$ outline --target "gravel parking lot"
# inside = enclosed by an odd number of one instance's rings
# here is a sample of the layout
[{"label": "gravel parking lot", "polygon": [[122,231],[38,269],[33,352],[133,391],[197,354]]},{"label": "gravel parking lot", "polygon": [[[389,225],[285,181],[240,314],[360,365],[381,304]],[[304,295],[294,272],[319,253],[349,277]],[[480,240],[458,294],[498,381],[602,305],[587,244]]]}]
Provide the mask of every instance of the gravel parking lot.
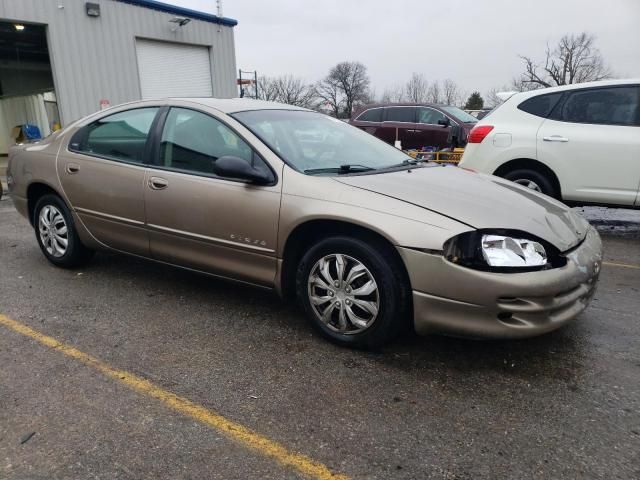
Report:
[{"label": "gravel parking lot", "polygon": [[592,306],[567,328],[542,337],[516,342],[480,342],[441,337],[407,337],[380,353],[367,353],[337,348],[315,335],[294,306],[281,303],[273,294],[118,255],[98,254],[87,269],[66,272],[49,265],[40,253],[29,224],[15,212],[8,198],[0,201],[0,479],[124,478],[332,478],[431,478],[454,479],[505,478],[640,478],[640,211],[582,210],[602,231],[606,250],[600,285]]}]

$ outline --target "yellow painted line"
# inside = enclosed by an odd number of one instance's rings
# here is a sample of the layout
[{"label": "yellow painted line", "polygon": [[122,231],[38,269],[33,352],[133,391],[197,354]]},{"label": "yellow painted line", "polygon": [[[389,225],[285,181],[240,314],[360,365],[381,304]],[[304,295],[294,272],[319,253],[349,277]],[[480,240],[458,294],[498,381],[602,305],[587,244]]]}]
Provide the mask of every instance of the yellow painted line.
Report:
[{"label": "yellow painted line", "polygon": [[163,389],[153,383],[131,373],[111,367],[94,357],[31,328],[6,316],[0,314],[0,324],[15,332],[19,333],[84,364],[98,371],[107,377],[126,385],[135,391],[158,400],[166,406],[197,421],[221,432],[241,444],[277,461],[281,464],[294,469],[308,477],[317,479],[348,480],[347,476],[331,472],[328,467],[302,454],[291,451],[278,443],[267,438],[242,425],[230,420],[215,412],[177,395]]},{"label": "yellow painted line", "polygon": [[640,269],[640,265],[636,265],[620,263],[610,262],[602,262],[603,265],[615,267],[627,268],[636,269]]}]

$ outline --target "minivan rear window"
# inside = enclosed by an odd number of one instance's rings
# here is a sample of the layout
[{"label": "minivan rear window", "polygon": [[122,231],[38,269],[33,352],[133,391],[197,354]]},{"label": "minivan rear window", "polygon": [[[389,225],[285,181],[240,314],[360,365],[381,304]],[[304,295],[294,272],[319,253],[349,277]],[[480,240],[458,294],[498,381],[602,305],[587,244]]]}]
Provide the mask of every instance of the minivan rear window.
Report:
[{"label": "minivan rear window", "polygon": [[395,122],[415,123],[416,119],[416,107],[409,107],[400,106],[396,107],[386,107],[386,121]]},{"label": "minivan rear window", "polygon": [[372,108],[367,110],[358,116],[357,119],[359,121],[378,122],[382,122],[382,116],[383,108]]},{"label": "minivan rear window", "polygon": [[545,94],[530,98],[519,104],[517,108],[528,113],[545,118],[549,115],[560,99],[563,93],[553,93],[551,94]]}]

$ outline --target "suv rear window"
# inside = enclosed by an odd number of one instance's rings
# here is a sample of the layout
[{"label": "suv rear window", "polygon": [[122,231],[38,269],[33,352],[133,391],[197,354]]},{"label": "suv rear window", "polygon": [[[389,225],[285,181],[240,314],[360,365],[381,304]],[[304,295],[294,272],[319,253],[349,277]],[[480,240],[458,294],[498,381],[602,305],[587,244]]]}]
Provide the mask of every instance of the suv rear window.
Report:
[{"label": "suv rear window", "polygon": [[519,104],[517,108],[528,113],[545,118],[549,115],[562,96],[562,93],[554,93],[550,94],[545,94],[530,98]]},{"label": "suv rear window", "polygon": [[382,122],[382,116],[383,108],[373,108],[367,110],[358,116],[357,119],[359,121],[378,122]]}]

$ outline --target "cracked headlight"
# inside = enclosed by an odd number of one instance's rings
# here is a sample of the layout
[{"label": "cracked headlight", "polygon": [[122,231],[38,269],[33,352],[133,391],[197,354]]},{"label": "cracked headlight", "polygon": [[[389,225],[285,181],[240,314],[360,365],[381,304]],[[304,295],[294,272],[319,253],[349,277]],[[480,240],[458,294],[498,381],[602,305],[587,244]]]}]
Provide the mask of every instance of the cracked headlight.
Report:
[{"label": "cracked headlight", "polygon": [[538,242],[531,240],[499,235],[492,235],[482,235],[481,244],[482,254],[484,259],[490,267],[537,267],[547,265],[547,255],[544,247]]},{"label": "cracked headlight", "polygon": [[547,242],[521,231],[509,230],[478,230],[461,234],[448,240],[444,245],[444,256],[448,261],[473,269],[506,273],[537,270],[560,267],[566,264],[566,258],[553,246]]}]

